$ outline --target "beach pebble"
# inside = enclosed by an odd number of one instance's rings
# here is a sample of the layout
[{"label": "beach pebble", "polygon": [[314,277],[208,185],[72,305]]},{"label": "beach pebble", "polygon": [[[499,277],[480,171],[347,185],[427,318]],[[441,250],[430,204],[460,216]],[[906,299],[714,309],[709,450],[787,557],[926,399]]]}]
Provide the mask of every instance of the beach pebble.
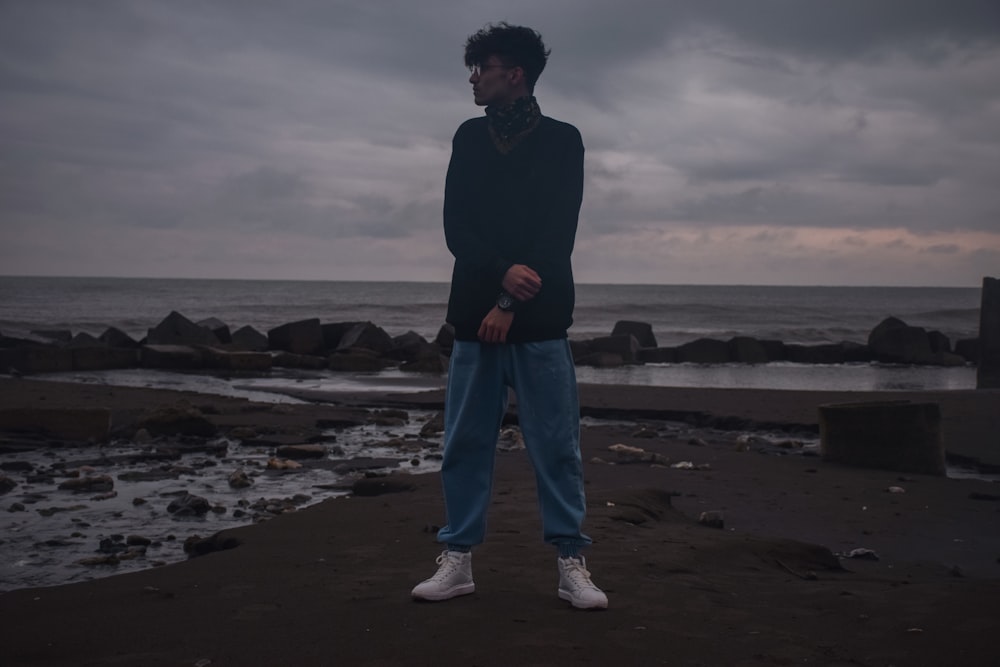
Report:
[{"label": "beach pebble", "polygon": [[58,484],[59,490],[67,490],[75,492],[103,492],[112,491],[114,484],[114,480],[109,476],[103,475],[72,478]]},{"label": "beach pebble", "polygon": [[880,559],[877,553],[871,549],[863,548],[856,548],[844,554],[837,554],[843,558],[878,561]]},{"label": "beach pebble", "polygon": [[889,486],[886,490],[886,492],[896,494],[900,494],[905,493],[905,489],[901,487],[897,486]]},{"label": "beach pebble", "polygon": [[11,478],[5,475],[0,475],[0,494],[5,494],[17,487],[17,483]]},{"label": "beach pebble", "polygon": [[207,513],[211,508],[210,503],[204,498],[188,493],[186,493],[182,496],[172,501],[167,507],[167,511],[176,517],[181,516],[201,516]]},{"label": "beach pebble", "polygon": [[692,438],[687,441],[687,444],[692,446],[705,447],[709,445],[704,439],[700,438]]},{"label": "beach pebble", "polygon": [[266,468],[274,470],[292,470],[302,468],[302,464],[295,461],[287,460],[283,460],[276,458],[272,458],[268,460]]},{"label": "beach pebble", "polygon": [[700,513],[698,520],[699,524],[714,528],[723,529],[724,527],[724,514],[720,511],[708,511]]},{"label": "beach pebble", "polygon": [[244,470],[238,469],[231,473],[228,478],[228,483],[230,487],[235,489],[244,488],[251,486],[253,482]]},{"label": "beach pebble", "polygon": [[681,461],[670,465],[671,468],[676,469],[687,470],[691,470],[695,468],[693,462],[689,461]]}]

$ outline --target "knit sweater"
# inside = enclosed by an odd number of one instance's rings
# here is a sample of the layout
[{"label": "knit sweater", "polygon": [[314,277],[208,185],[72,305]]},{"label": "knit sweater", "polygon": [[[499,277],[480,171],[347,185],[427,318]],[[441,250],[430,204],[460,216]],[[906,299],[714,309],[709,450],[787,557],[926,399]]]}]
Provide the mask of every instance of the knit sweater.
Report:
[{"label": "knit sweater", "polygon": [[446,320],[455,327],[457,340],[475,341],[482,320],[495,304],[505,272],[514,264],[524,264],[538,272],[543,287],[533,299],[518,303],[506,342],[517,343],[565,338],[571,322],[575,298],[571,260],[583,190],[583,145],[579,131],[571,125],[543,116],[536,128],[503,155],[491,139],[486,116],[464,122],[455,133],[445,189],[444,228],[448,247],[455,258]]}]

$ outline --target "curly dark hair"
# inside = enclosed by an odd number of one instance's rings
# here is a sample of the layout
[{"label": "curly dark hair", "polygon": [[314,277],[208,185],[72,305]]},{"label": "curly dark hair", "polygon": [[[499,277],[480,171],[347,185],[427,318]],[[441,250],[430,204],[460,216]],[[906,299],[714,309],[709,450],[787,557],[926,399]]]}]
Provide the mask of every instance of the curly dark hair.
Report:
[{"label": "curly dark hair", "polygon": [[497,24],[490,24],[469,37],[466,42],[464,59],[466,66],[470,67],[483,64],[493,54],[506,65],[520,67],[524,70],[529,90],[533,92],[536,83],[546,64],[550,51],[545,46],[539,33],[529,27],[508,25],[505,21]]}]

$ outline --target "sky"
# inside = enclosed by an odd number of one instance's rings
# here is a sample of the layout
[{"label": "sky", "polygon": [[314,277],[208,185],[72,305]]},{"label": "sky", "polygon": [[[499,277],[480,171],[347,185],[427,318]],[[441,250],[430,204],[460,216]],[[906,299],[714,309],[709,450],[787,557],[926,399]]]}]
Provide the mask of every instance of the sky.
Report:
[{"label": "sky", "polygon": [[576,279],[588,283],[976,286],[1000,270],[1000,5],[996,0],[585,0],[377,0],[0,0],[0,275],[41,275],[260,279],[448,281],[452,260],[444,244],[441,216],[444,180],[453,132],[463,120],[484,113],[474,105],[463,58],[464,40],[484,25],[502,21],[534,27],[553,51],[535,92],[543,113],[578,126],[586,143],[585,192],[574,256]]}]

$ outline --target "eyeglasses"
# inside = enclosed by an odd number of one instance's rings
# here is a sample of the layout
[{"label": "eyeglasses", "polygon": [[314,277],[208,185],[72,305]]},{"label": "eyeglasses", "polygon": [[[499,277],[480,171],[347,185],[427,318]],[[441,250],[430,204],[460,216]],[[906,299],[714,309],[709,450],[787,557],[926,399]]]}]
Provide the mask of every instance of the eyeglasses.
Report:
[{"label": "eyeglasses", "polygon": [[491,69],[512,69],[517,66],[497,65],[473,65],[467,67],[471,75],[479,77],[483,71]]}]

